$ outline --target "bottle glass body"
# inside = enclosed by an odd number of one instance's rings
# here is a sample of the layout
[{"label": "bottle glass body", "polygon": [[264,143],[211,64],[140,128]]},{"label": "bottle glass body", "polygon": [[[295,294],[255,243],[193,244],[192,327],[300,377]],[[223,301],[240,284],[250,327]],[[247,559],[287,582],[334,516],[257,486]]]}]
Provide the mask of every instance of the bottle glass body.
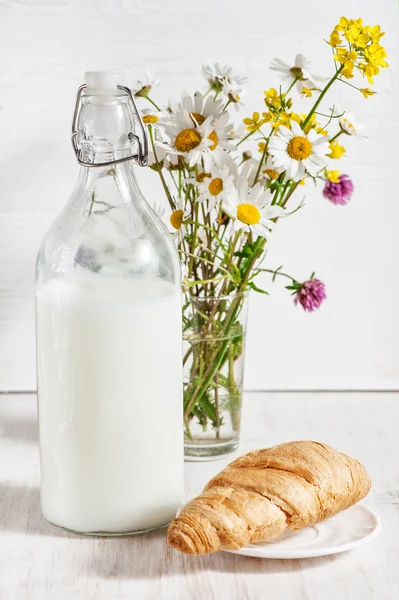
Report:
[{"label": "bottle glass body", "polygon": [[[181,347],[181,291],[179,262],[173,242],[164,226],[145,201],[136,182],[133,165],[130,161],[108,167],[81,167],[77,184],[68,204],[46,234],[38,255],[36,306],[39,431],[41,463],[41,502],[43,515],[54,524],[76,531],[118,533],[148,530],[164,525],[174,517],[183,497],[183,459]],[[95,163],[126,156],[132,147],[127,133],[135,129],[126,95],[84,96],[79,125],[80,143],[87,158]]]}]

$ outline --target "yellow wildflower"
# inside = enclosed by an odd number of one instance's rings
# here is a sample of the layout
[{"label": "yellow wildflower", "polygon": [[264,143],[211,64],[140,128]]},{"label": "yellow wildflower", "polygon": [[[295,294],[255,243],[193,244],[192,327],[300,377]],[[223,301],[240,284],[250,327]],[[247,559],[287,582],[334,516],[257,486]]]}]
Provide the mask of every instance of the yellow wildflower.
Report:
[{"label": "yellow wildflower", "polygon": [[345,62],[343,70],[341,72],[341,76],[345,77],[345,78],[349,79],[354,77],[353,72],[353,68],[354,70],[355,63],[350,61],[346,61],[348,62]]},{"label": "yellow wildflower", "polygon": [[388,64],[385,60],[387,54],[384,48],[377,42],[374,42],[366,48],[365,48],[364,52],[364,56],[367,62],[372,64],[374,66],[378,66],[383,68],[387,68]]},{"label": "yellow wildflower", "polygon": [[324,128],[320,126],[321,127],[316,127],[315,129],[317,133],[322,135],[324,136],[328,135],[328,133],[327,129]]},{"label": "yellow wildflower", "polygon": [[275,118],[273,114],[269,111],[267,112],[262,112],[262,119],[260,116],[259,112],[253,112],[252,118],[248,117],[243,119],[243,123],[245,124],[248,131],[255,131],[259,129],[264,124],[271,121]]},{"label": "yellow wildflower", "polygon": [[258,143],[258,152],[262,153],[262,155],[264,151],[266,146],[266,143],[262,141]]},{"label": "yellow wildflower", "polygon": [[366,62],[367,63],[359,63],[358,65],[359,69],[363,72],[363,74],[367,79],[370,84],[371,84],[375,83],[373,77],[379,73],[379,67]]},{"label": "yellow wildflower", "polygon": [[265,101],[266,105],[270,108],[279,108],[281,105],[285,97],[285,94],[280,94],[275,88],[271,88],[268,90],[264,91],[265,97]]},{"label": "yellow wildflower", "polygon": [[352,44],[357,48],[365,48],[370,40],[370,34],[366,31],[363,30],[362,24],[362,20],[360,19],[357,21],[352,22],[347,30],[344,35],[348,42]]},{"label": "yellow wildflower", "polygon": [[346,150],[337,140],[333,140],[329,145],[331,151],[330,153],[325,156],[327,156],[333,159],[337,159],[341,158],[343,154],[345,154]]},{"label": "yellow wildflower", "polygon": [[273,123],[272,127],[276,130],[281,126],[286,126],[284,127],[290,128],[291,119],[292,120],[294,120],[299,123],[301,122],[300,116],[295,113],[287,113],[286,111],[282,111],[279,115],[279,119],[274,123]]},{"label": "yellow wildflower", "polygon": [[340,177],[339,179],[340,173],[340,171],[336,170],[326,170],[325,173],[327,179],[333,183],[340,183]]},{"label": "yellow wildflower", "polygon": [[299,185],[305,185],[305,179],[301,179],[299,182]]},{"label": "yellow wildflower", "polygon": [[259,112],[254,112],[252,116],[252,117],[245,118],[244,117],[243,122],[246,126],[246,130],[249,131],[255,131],[259,129],[265,122],[260,116]]},{"label": "yellow wildflower", "polygon": [[334,59],[345,66],[341,72],[341,75],[346,78],[353,78],[353,71],[355,64],[356,59],[357,60],[358,56],[357,52],[353,50],[348,50],[342,47],[343,48],[336,48],[337,54],[334,55]]},{"label": "yellow wildflower", "polygon": [[381,32],[380,29],[380,25],[376,25],[371,27],[370,26],[366,26],[364,27],[364,31],[368,33],[370,37],[373,42],[379,42],[379,41],[385,34],[385,32]]},{"label": "yellow wildflower", "polygon": [[348,50],[344,47],[339,47],[341,48],[336,48],[336,51],[338,53],[334,55],[334,59],[338,62],[344,64],[349,61],[349,62],[354,61],[357,59],[358,55],[356,51],[352,50]]},{"label": "yellow wildflower", "polygon": [[316,89],[314,88],[310,88],[310,89],[304,86],[301,93],[307,97],[308,98],[312,97],[312,92]]},{"label": "yellow wildflower", "polygon": [[306,117],[306,115],[302,114],[302,118],[301,115],[294,113],[290,113],[290,116],[291,120],[296,121],[300,125],[303,119],[301,119]]},{"label": "yellow wildflower", "polygon": [[344,17],[341,17],[339,23],[335,28],[338,31],[346,31],[350,25],[349,26],[350,22],[347,18]]},{"label": "yellow wildflower", "polygon": [[365,98],[367,98],[371,96],[376,94],[376,92],[375,92],[369,88],[360,88],[359,92],[360,91],[363,94]]},{"label": "yellow wildflower", "polygon": [[[310,119],[303,130],[306,134],[309,133],[310,130],[316,128],[316,127],[318,124],[318,122],[316,120],[316,115],[317,114],[313,113]],[[301,118],[302,117],[300,122],[299,120],[300,125],[306,118],[306,115],[302,113]]]},{"label": "yellow wildflower", "polygon": [[337,29],[334,29],[331,34],[330,37],[330,42],[329,42],[332,47],[335,47],[341,44],[342,43],[338,32]]}]

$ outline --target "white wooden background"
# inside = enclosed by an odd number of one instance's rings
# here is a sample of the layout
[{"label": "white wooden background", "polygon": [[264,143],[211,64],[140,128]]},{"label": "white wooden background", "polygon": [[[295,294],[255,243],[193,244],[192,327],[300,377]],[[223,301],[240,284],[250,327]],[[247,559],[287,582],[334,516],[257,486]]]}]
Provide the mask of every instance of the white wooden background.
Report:
[{"label": "white wooden background", "polygon": [[[268,257],[270,267],[282,265],[298,279],[306,279],[314,269],[327,284],[328,300],[318,314],[308,315],[294,306],[282,283],[276,283],[271,297],[253,296],[251,305],[246,389],[394,389],[399,387],[399,310],[398,306],[399,278],[399,193],[393,180],[398,167],[398,9],[395,0],[308,0],[274,3],[263,0],[200,1],[168,0],[0,0],[0,390],[30,390],[35,389],[33,299],[34,264],[37,248],[46,229],[67,200],[78,170],[69,141],[71,118],[76,90],[86,69],[114,69],[124,74],[127,85],[149,68],[165,82],[158,95],[165,102],[175,91],[203,86],[200,70],[201,62],[216,60],[232,64],[238,73],[249,75],[247,113],[262,105],[263,89],[277,84],[277,78],[267,68],[275,55],[290,62],[298,50],[313,59],[315,70],[323,73],[332,68],[329,47],[323,42],[341,14],[382,25],[391,68],[376,79],[379,95],[365,101],[359,93],[341,84],[331,98],[350,108],[367,127],[370,140],[367,144],[347,139],[348,156],[339,168],[354,178],[356,194],[350,207],[335,207],[306,185],[307,208],[285,222]],[[148,199],[158,200],[161,193],[150,173],[139,173]]]}]

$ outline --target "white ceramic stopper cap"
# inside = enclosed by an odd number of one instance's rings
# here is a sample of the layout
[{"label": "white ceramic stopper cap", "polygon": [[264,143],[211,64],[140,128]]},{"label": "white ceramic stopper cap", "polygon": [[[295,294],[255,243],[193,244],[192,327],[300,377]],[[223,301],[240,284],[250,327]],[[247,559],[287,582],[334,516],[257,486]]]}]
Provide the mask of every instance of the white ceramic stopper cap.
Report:
[{"label": "white ceramic stopper cap", "polygon": [[93,71],[89,72],[85,72],[84,77],[87,88],[99,90],[116,90],[120,79],[120,75],[116,73],[103,71]]}]

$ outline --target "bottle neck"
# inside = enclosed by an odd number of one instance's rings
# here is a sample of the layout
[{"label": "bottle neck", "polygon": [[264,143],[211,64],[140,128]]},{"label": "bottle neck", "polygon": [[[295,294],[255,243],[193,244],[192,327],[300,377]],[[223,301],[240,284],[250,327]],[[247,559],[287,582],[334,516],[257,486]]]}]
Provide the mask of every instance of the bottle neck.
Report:
[{"label": "bottle neck", "polygon": [[93,164],[108,162],[131,155],[133,148],[136,144],[135,137],[135,122],[128,97],[124,92],[111,92],[100,94],[84,95],[81,100],[81,106],[77,126],[77,144],[81,152],[83,161]]},{"label": "bottle neck", "polygon": [[[135,123],[128,97],[124,92],[115,92],[108,94],[90,94],[82,97],[82,103],[77,126],[77,140],[83,161],[93,164],[108,163],[137,153],[136,142],[134,141]],[[108,206],[116,207],[142,201],[143,197],[137,184],[133,159],[121,163],[104,166],[81,167],[77,183],[80,193],[72,195],[80,199],[87,214],[91,214],[95,209],[98,214],[102,206],[105,211]]]}]

